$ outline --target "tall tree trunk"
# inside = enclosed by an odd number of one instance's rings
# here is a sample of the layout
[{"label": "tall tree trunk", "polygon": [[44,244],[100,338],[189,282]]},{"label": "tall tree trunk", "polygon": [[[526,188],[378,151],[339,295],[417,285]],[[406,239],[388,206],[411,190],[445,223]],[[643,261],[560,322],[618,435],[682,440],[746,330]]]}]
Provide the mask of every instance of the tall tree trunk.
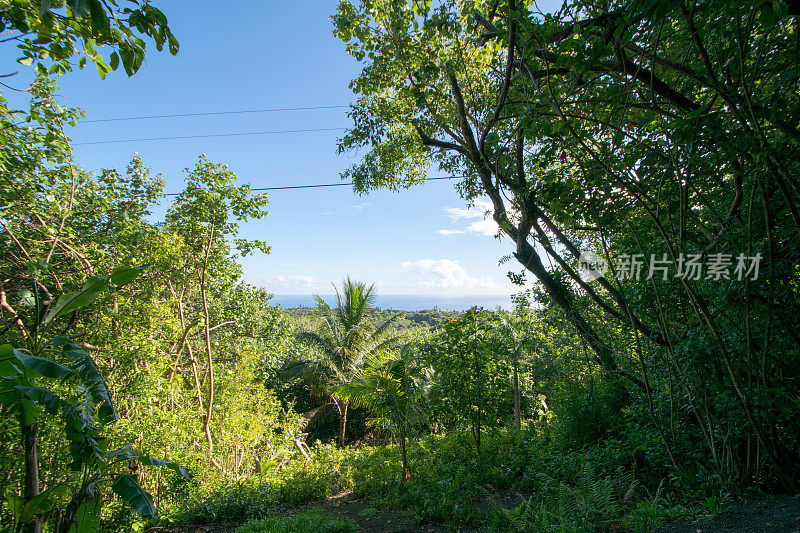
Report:
[{"label": "tall tree trunk", "polygon": [[[200,321],[196,318],[190,326],[186,327],[186,321],[183,306],[183,296],[184,292],[183,289],[178,300],[179,317],[181,322],[181,326],[185,328],[185,333],[183,337],[183,343],[180,349],[185,345],[189,355],[192,371],[199,411],[201,418],[205,416],[202,396],[202,392],[197,364],[191,344],[186,338],[191,327]],[[177,356],[174,370],[173,375],[177,368],[178,359]]]},{"label": "tall tree trunk", "polygon": [[[24,490],[23,499],[26,503],[35,497],[39,494],[39,473],[37,443],[38,423],[26,424],[23,422],[23,440],[25,467]],[[41,525],[39,517],[35,516],[31,521],[24,525],[24,533],[41,533]]]},{"label": "tall tree trunk", "polygon": [[408,481],[411,476],[407,455],[407,441],[406,437],[405,428],[401,425],[399,425],[399,432],[398,432],[401,456],[402,474],[401,481],[404,483]]},{"label": "tall tree trunk", "polygon": [[476,425],[477,423],[476,432],[476,447],[478,456],[480,456],[481,432],[481,423],[480,406],[476,415]]},{"label": "tall tree trunk", "polygon": [[345,400],[341,400],[341,404],[338,399],[336,402],[340,412],[339,437],[339,443],[340,447],[344,447],[345,443],[346,428],[347,414],[349,405],[349,401]]},{"label": "tall tree trunk", "polygon": [[193,377],[200,416],[205,420],[204,405],[203,407],[202,391],[197,364],[191,344],[187,343],[187,348],[191,364]]},{"label": "tall tree trunk", "polygon": [[213,243],[214,231],[213,224],[210,229],[207,247],[206,246],[200,280],[201,290],[201,295],[204,317],[204,328],[205,344],[207,363],[207,369],[209,381],[209,387],[205,413],[203,420],[203,427],[208,445],[209,458],[211,463],[218,468],[222,469],[221,465],[214,459],[213,454],[214,448],[211,427],[214,397],[214,374],[209,321],[209,315],[207,299],[206,276],[210,251]]},{"label": "tall tree trunk", "polygon": [[518,362],[515,358],[514,365],[514,420],[516,431],[519,433],[521,430],[521,395],[519,382],[518,369]]}]

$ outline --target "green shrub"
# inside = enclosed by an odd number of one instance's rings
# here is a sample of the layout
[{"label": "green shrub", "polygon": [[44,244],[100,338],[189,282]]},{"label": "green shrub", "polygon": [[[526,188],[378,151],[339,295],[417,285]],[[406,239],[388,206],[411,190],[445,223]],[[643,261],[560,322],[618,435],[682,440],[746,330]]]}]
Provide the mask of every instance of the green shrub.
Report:
[{"label": "green shrub", "polygon": [[[431,435],[410,442],[409,453],[413,468],[411,480],[403,484],[399,482],[400,464],[396,445],[341,449],[329,444],[313,448],[313,460],[306,464],[296,460],[284,468],[204,491],[202,496],[183,503],[180,516],[172,515],[173,522],[240,521],[267,518],[343,490],[352,490],[355,497],[369,501],[375,507],[388,507],[407,511],[420,521],[442,523],[454,528],[490,526],[494,531],[589,531],[623,525],[635,531],[645,531],[669,515],[670,508],[681,508],[658,490],[653,498],[633,477],[631,444],[618,438],[603,441],[602,445],[586,446],[579,452],[564,451],[532,433],[500,430],[485,433],[481,457],[475,454],[471,436],[468,432]],[[497,494],[516,493],[527,501],[513,509],[499,508]]]},{"label": "green shrub", "polygon": [[585,462],[582,467],[574,483],[559,481],[542,474],[541,479],[542,485],[538,500],[531,498],[513,510],[495,509],[490,518],[490,526],[494,531],[554,531],[591,532],[618,529],[626,511],[634,501],[638,486],[630,474],[619,471],[611,476],[599,477],[591,463]]},{"label": "green shrub", "polygon": [[629,394],[623,385],[615,381],[606,381],[592,384],[574,384],[566,389],[551,406],[554,412],[553,431],[553,440],[555,445],[562,450],[579,450],[585,445],[598,443],[611,435],[614,430],[622,426],[624,417],[622,411],[629,403]]}]

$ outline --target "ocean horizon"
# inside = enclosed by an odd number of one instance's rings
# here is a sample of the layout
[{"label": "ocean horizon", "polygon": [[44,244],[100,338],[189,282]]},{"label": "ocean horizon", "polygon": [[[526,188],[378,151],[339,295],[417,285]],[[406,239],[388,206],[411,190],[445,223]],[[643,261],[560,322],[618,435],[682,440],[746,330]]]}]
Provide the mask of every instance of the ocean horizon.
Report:
[{"label": "ocean horizon", "polygon": [[[482,295],[460,296],[412,295],[383,295],[379,294],[376,299],[375,307],[384,310],[411,311],[436,310],[443,311],[464,311],[474,306],[482,307],[486,309],[493,310],[500,308],[508,311],[512,306],[510,295]],[[316,307],[313,295],[273,295],[271,302],[275,304],[280,304],[283,308]],[[328,304],[333,305],[336,300],[334,295],[320,295]]]}]

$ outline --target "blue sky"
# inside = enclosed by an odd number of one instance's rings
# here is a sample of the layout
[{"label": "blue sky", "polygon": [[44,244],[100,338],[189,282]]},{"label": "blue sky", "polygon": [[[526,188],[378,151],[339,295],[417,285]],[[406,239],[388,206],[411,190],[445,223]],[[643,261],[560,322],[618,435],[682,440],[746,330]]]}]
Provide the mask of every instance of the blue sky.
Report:
[{"label": "blue sky", "polygon": [[[244,262],[245,278],[277,294],[331,293],[331,284],[347,276],[376,284],[382,294],[466,295],[471,294],[510,294],[516,291],[506,278],[507,270],[521,270],[515,262],[498,266],[498,259],[512,251],[510,240],[497,241],[492,221],[484,220],[482,206],[468,210],[449,181],[438,181],[398,193],[382,191],[357,197],[349,187],[271,192],[268,218],[243,226],[243,235],[268,241],[273,254],[248,257]],[[158,2],[182,46],[177,56],[151,51],[139,73],[128,79],[121,70],[101,81],[93,68],[65,75],[59,82],[64,104],[84,108],[87,120],[148,115],[319,106],[347,105],[354,99],[347,84],[361,69],[332,35],[329,17],[335,10],[337,1],[281,2],[237,1],[222,14],[218,2]],[[358,160],[360,154],[336,155],[336,139],[342,131],[81,145],[93,141],[170,136],[347,127],[346,109],[334,109],[91,123],[80,124],[69,133],[75,144],[75,160],[86,169],[123,168],[136,151],[153,170],[164,175],[169,193],[182,189],[183,173],[203,153],[216,162],[227,164],[243,182],[262,187],[339,182],[339,173]],[[8,65],[10,49],[4,49],[4,64]]]}]

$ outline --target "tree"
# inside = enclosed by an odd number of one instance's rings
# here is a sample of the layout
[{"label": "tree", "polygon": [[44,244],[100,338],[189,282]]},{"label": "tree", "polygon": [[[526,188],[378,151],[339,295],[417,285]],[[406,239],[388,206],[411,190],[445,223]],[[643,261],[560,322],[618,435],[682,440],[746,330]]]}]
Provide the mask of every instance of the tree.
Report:
[{"label": "tree", "polygon": [[[27,348],[16,348],[8,344],[0,345],[0,404],[18,416],[23,438],[23,459],[25,470],[23,496],[8,495],[16,523],[33,533],[41,531],[40,515],[64,508],[64,517],[56,530],[66,533],[75,527],[79,530],[94,528],[99,520],[100,483],[106,481],[114,465],[124,462],[134,466],[137,461],[147,465],[166,465],[189,479],[189,473],[173,463],[140,454],[128,446],[108,451],[108,436],[101,430],[118,420],[111,393],[95,361],[77,343],[63,336],[55,336],[51,347],[47,346],[46,334],[57,317],[66,315],[92,302],[102,291],[115,290],[136,278],[142,268],[117,268],[108,278],[91,277],[81,290],[61,295],[57,301],[44,305],[36,282],[26,296],[34,310],[34,321],[27,337]],[[72,487],[68,480],[50,481],[48,489],[40,493],[38,446],[38,426],[43,413],[62,417],[72,459],[71,469],[81,473],[81,483]],[[124,474],[115,476],[112,489],[145,517],[156,517],[156,511],[150,495],[143,490],[134,476]],[[75,393],[64,398],[60,390],[75,383]],[[66,365],[54,360],[59,354]],[[46,380],[57,386],[47,386]]]},{"label": "tree", "polygon": [[[224,323],[212,325],[209,301],[210,284],[223,285],[236,279],[241,269],[231,258],[231,241],[235,251],[242,256],[258,251],[268,254],[271,248],[262,241],[238,238],[239,223],[251,218],[258,219],[266,216],[267,195],[263,194],[253,195],[249,185],[235,186],[236,176],[225,166],[212,163],[202,154],[195,167],[187,170],[187,187],[178,196],[167,213],[166,220],[169,229],[181,238],[186,259],[182,266],[183,271],[178,284],[168,280],[167,284],[172,294],[177,299],[180,322],[185,333],[178,349],[179,358],[185,344],[192,363],[192,369],[199,407],[202,413],[203,428],[208,448],[209,461],[220,467],[214,456],[214,439],[211,431],[215,394],[215,376],[211,332]],[[206,369],[201,379],[190,344],[186,344],[186,335],[196,324],[202,324]],[[199,292],[199,307],[194,309],[184,309],[184,301],[195,291]],[[207,396],[202,397],[201,382],[207,382]]]},{"label": "tree", "polygon": [[397,354],[387,352],[377,353],[369,357],[365,367],[358,372],[350,382],[338,387],[333,393],[338,397],[344,399],[356,406],[366,408],[382,423],[389,426],[397,438],[400,451],[402,471],[401,478],[404,483],[411,475],[407,452],[407,438],[412,425],[420,412],[421,391],[410,371],[411,362]]},{"label": "tree", "polygon": [[[56,303],[51,295],[80,290],[88,277],[113,268],[112,264],[151,264],[137,280],[123,289],[103,293],[80,313],[59,317],[55,328],[91,354],[107,378],[121,421],[106,427],[110,440],[131,443],[135,448],[158,457],[171,457],[200,475],[218,475],[216,463],[232,476],[249,472],[288,447],[284,433],[274,429],[300,425],[293,412],[282,415],[279,403],[258,377],[262,357],[273,347],[274,333],[264,325],[280,311],[268,306],[269,294],[243,283],[237,255],[258,247],[237,234],[241,216],[264,216],[265,197],[254,199],[247,190],[239,188],[232,173],[207,161],[188,178],[191,186],[168,213],[182,212],[169,222],[155,220],[149,211],[163,198],[163,181],[135,157],[126,172],[104,170],[97,174],[62,167],[42,176],[40,185],[31,179],[29,188],[11,189],[2,221],[0,273],[1,330],[4,341],[21,348],[27,345],[35,317],[27,297],[36,283],[45,306]],[[77,482],[69,469],[68,444],[52,422],[39,427],[40,459],[43,472],[42,490],[48,490],[51,479]],[[10,461],[20,455],[22,432],[16,421],[3,416],[4,454]],[[3,460],[0,493],[13,494],[22,485],[23,469]],[[155,506],[172,485],[171,477],[147,474],[140,481],[153,496]],[[213,415],[208,426],[215,449],[210,461],[204,422],[209,402],[210,370],[214,373]],[[201,278],[211,221],[217,228],[208,257],[205,293],[208,321],[203,308]],[[212,346],[212,367],[207,366],[206,323]],[[199,446],[183,447],[183,443],[198,441]]]},{"label": "tree", "polygon": [[305,331],[298,334],[297,340],[319,351],[320,359],[299,361],[287,365],[283,372],[284,378],[303,377],[315,386],[321,387],[328,392],[336,405],[340,416],[338,441],[340,446],[344,446],[349,399],[338,396],[335,391],[340,386],[351,383],[371,355],[391,348],[399,342],[399,336],[389,335],[389,328],[401,314],[393,315],[374,326],[368,315],[375,301],[374,285],[367,286],[348,277],[342,283],[341,292],[334,286],[336,297],[336,308],[331,308],[318,294],[314,297],[323,323],[320,332]]},{"label": "tree", "polygon": [[0,194],[7,195],[7,188],[23,197],[29,186],[27,182],[38,172],[50,176],[57,174],[60,167],[68,167],[72,173],[71,153],[64,127],[74,124],[80,113],[73,109],[62,109],[53,97],[55,83],[49,76],[63,74],[73,69],[74,56],[80,56],[76,63],[81,70],[90,62],[95,64],[101,77],[122,65],[127,76],[132,76],[140,67],[144,59],[147,43],[142,38],[153,40],[158,51],[166,45],[174,56],[178,51],[179,43],[169,29],[166,16],[148,0],[125,0],[121,3],[96,0],[41,1],[37,0],[21,0],[5,3],[0,9],[0,32],[4,32],[3,43],[15,44],[23,56],[16,61],[25,66],[35,66],[38,79],[28,88],[15,88],[8,85],[17,72],[0,72],[4,87],[31,93],[32,105],[28,112],[10,108],[4,98],[0,98],[0,140],[4,147],[0,162],[4,177]]},{"label": "tree", "polygon": [[[27,328],[22,315],[8,301],[9,285],[42,294],[42,301],[55,305],[46,283],[53,280],[56,292],[65,292],[59,276],[65,273],[54,264],[60,256],[70,262],[81,262],[85,274],[92,274],[92,268],[85,256],[65,242],[64,229],[67,217],[71,214],[77,179],[64,126],[75,123],[77,111],[60,108],[52,94],[56,84],[47,75],[64,73],[72,69],[71,59],[79,53],[78,67],[83,68],[89,60],[95,64],[101,77],[122,64],[127,74],[132,75],[143,62],[146,43],[139,36],[152,38],[160,51],[166,42],[174,55],[179,45],[167,26],[167,18],[147,0],[127,2],[125,7],[98,0],[73,0],[66,2],[43,2],[23,0],[4,4],[0,10],[0,31],[5,31],[3,43],[16,43],[23,56],[17,61],[24,65],[36,65],[38,79],[26,91],[31,94],[31,106],[27,112],[10,109],[4,99],[0,98],[0,142],[4,147],[0,160],[0,198],[4,207],[2,226],[3,272],[0,288],[2,315],[11,314],[10,325],[23,345],[32,343],[38,350],[40,316],[32,317],[33,329]],[[23,421],[22,430],[25,435],[26,478],[24,498],[29,503],[38,497],[38,481],[32,472],[39,469],[35,449],[37,424]],[[46,199],[49,195],[48,187],[69,189],[69,200],[55,210]],[[107,64],[96,49],[106,45],[111,49]],[[27,530],[38,531],[38,517],[26,526]],[[46,273],[44,281],[37,278],[36,271]],[[2,73],[6,81],[16,73]],[[31,253],[43,250],[41,255]]]},{"label": "tree", "polygon": [[459,427],[464,421],[468,422],[478,456],[480,452],[482,430],[486,427],[496,426],[499,420],[508,419],[508,396],[512,389],[509,379],[510,372],[507,363],[510,354],[496,315],[483,309],[471,308],[462,317],[447,323],[440,332],[420,348],[420,363],[433,369],[433,384],[430,391],[432,410],[443,418],[444,422],[452,427]]},{"label": "tree", "polygon": [[[52,1],[22,0],[8,3],[0,9],[0,31],[8,31],[11,35],[2,41],[15,43],[23,55],[17,61],[24,65],[35,65],[41,74],[62,74],[73,69],[71,61],[75,55],[81,56],[76,65],[82,69],[90,62],[95,64],[101,78],[121,65],[129,77],[140,68],[144,59],[147,44],[141,37],[153,39],[158,52],[166,45],[173,56],[178,52],[179,44],[169,28],[166,16],[148,0],[125,0],[119,3],[102,0],[58,0]],[[104,57],[102,52],[110,49],[109,57]]]},{"label": "tree", "polygon": [[[396,189],[422,183],[432,163],[451,175],[467,176],[456,186],[467,201],[488,196],[500,234],[512,240],[514,257],[544,288],[547,300],[558,306],[587,344],[606,376],[622,376],[638,387],[647,400],[650,419],[668,451],[676,442],[657,417],[659,398],[673,398],[672,382],[682,388],[690,431],[705,444],[719,475],[752,479],[754,464],[745,457],[755,445],[772,473],[790,491],[798,488],[800,427],[782,402],[798,375],[798,339],[787,317],[799,312],[795,261],[800,224],[796,171],[800,158],[798,44],[794,34],[799,13],[794,2],[727,2],[569,1],[555,14],[540,14],[528,1],[479,1],[432,4],[421,2],[341,2],[334,18],[335,32],[365,68],[350,85],[360,97],[351,114],[355,126],[340,140],[340,150],[369,147],[362,161],[343,174],[361,192],[383,187]],[[730,262],[726,276],[690,276],[685,267],[689,257]],[[592,281],[581,277],[578,261],[585,250],[605,258],[610,270]],[[765,260],[759,277],[736,275],[733,266],[747,267],[748,258]],[[724,412],[714,412],[705,396],[712,385],[715,395],[732,398]],[[645,275],[634,281],[631,257],[638,256]],[[739,427],[736,439],[722,438],[718,427]],[[720,447],[741,461],[723,462]]]}]

